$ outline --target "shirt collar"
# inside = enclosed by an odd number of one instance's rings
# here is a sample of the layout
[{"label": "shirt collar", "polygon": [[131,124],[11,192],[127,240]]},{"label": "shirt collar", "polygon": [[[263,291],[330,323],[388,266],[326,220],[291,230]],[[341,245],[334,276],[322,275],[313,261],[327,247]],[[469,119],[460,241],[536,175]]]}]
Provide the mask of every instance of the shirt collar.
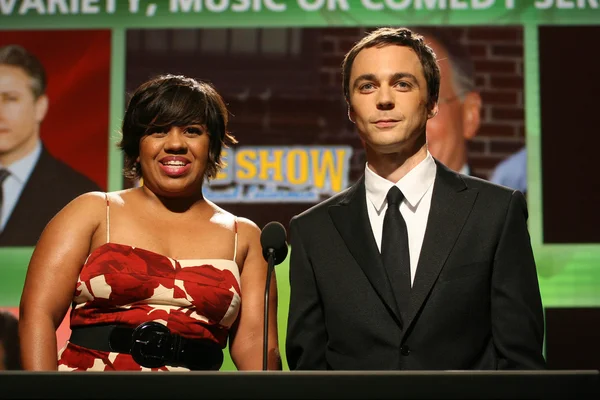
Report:
[{"label": "shirt collar", "polygon": [[40,156],[42,148],[41,141],[38,140],[34,149],[34,150],[24,157],[7,166],[6,169],[10,172],[12,177],[16,179],[22,184],[27,181],[33,170]]},{"label": "shirt collar", "polygon": [[465,163],[461,169],[460,169],[459,173],[465,175],[470,175],[470,169],[469,165]]},{"label": "shirt collar", "polygon": [[[395,184],[402,192],[406,200],[411,208],[416,208],[422,198],[430,187],[434,183],[437,169],[434,159],[428,151],[425,159],[423,160],[403,177]],[[378,175],[370,169],[367,162],[365,169],[365,187],[368,199],[375,207],[379,214],[386,203],[386,197],[389,190],[394,184],[386,179]]]}]

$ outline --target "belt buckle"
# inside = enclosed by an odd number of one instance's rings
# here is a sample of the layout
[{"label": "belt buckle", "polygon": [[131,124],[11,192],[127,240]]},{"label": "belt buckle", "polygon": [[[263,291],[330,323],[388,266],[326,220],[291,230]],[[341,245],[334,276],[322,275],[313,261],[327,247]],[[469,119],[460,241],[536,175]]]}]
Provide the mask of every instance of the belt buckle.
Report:
[{"label": "belt buckle", "polygon": [[165,365],[166,361],[170,359],[173,351],[173,342],[171,333],[168,327],[158,322],[150,321],[141,324],[135,328],[132,334],[131,351],[132,358],[141,366],[149,368],[157,368]]}]

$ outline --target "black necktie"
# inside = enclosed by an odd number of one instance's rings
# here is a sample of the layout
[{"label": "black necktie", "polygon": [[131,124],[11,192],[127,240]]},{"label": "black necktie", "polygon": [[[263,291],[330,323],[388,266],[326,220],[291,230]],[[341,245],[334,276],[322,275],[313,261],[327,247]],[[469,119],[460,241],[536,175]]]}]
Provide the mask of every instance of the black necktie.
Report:
[{"label": "black necktie", "polygon": [[388,191],[387,200],[388,205],[384,218],[381,248],[382,260],[394,292],[399,310],[404,316],[407,311],[411,287],[410,268],[410,257],[408,243],[408,234],[406,224],[400,212],[399,208],[404,196],[398,187],[394,186]]},{"label": "black necktie", "polygon": [[4,197],[3,184],[4,180],[10,175],[10,172],[4,168],[0,168],[0,215],[2,210]]}]

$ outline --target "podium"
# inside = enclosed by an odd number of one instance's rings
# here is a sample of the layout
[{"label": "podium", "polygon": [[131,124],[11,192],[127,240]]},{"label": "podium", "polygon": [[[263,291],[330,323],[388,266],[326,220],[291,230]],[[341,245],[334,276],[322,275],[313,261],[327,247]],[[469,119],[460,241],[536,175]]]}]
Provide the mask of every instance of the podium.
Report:
[{"label": "podium", "polygon": [[0,399],[32,398],[47,399],[167,399],[171,400],[188,399],[482,399],[600,399],[600,370],[574,371],[405,371],[292,372],[288,371],[250,372],[39,372],[9,371],[0,373]]}]

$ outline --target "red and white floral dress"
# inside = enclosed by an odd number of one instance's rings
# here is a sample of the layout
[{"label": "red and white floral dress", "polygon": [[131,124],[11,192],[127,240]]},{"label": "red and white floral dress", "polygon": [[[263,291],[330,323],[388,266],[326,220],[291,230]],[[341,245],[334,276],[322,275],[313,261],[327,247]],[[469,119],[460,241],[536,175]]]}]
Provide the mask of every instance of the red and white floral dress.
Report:
[{"label": "red and white floral dress", "polygon": [[[107,223],[107,242],[94,250],[89,256],[82,268],[78,279],[70,318],[71,328],[99,324],[122,324],[133,327],[148,321],[155,321],[164,324],[173,332],[187,338],[212,340],[222,347],[226,346],[229,329],[237,318],[241,304],[240,275],[235,259],[218,259],[178,260],[144,249],[110,242]],[[68,342],[59,353],[58,366],[59,371],[101,371],[152,370],[138,365],[129,354],[116,353],[87,349]],[[188,370],[180,367],[164,366],[153,370]],[[237,228],[234,240],[237,248]],[[107,221],[109,216],[107,198]]]}]

